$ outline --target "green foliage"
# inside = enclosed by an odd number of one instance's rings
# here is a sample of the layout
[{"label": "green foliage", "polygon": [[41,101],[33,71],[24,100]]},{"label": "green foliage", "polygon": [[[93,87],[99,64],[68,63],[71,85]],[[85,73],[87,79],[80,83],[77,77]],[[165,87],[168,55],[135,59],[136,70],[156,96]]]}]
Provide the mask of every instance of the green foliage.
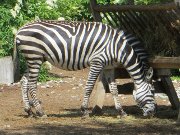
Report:
[{"label": "green foliage", "polygon": [[39,83],[40,82],[45,82],[51,80],[59,80],[61,79],[57,77],[49,74],[49,69],[45,63],[43,64],[41,65],[43,66],[41,66],[38,78]]},{"label": "green foliage", "polygon": [[46,2],[46,0],[27,0],[23,2],[21,13],[26,20],[30,20],[43,19],[57,19],[60,14],[61,16],[61,14],[57,12],[57,9],[49,6]]},{"label": "green foliage", "polygon": [[56,4],[57,4],[57,10],[61,13],[61,17],[65,18],[67,20],[76,21],[89,20],[89,21],[93,19],[91,14],[89,10],[89,0],[73,0],[75,1],[69,0],[58,0]]},{"label": "green foliage", "polygon": [[10,53],[11,50],[12,52],[13,44],[13,35],[12,30],[10,25],[14,22],[11,17],[11,15],[10,11],[2,6],[0,6],[0,21],[1,19],[0,24],[0,57],[9,55]]},{"label": "green foliage", "polygon": [[16,5],[17,1],[15,0],[0,0],[0,5],[2,5],[7,8],[10,9],[14,7]]},{"label": "green foliage", "polygon": [[178,76],[172,76],[171,79],[174,80],[180,81],[180,75]]},{"label": "green foliage", "polygon": [[39,82],[44,82],[48,81],[49,77],[48,76],[48,68],[47,70],[46,66],[42,65],[40,71],[38,79]]}]

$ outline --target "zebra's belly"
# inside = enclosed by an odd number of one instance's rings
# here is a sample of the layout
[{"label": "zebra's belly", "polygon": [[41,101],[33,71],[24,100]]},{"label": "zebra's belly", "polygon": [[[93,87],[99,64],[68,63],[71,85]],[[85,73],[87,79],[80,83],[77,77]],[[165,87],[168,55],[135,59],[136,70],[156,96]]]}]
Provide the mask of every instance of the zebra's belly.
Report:
[{"label": "zebra's belly", "polygon": [[90,65],[88,61],[76,61],[66,60],[66,58],[63,62],[63,60],[59,62],[54,62],[49,59],[46,60],[52,65],[60,69],[73,71],[85,69],[86,68],[90,66],[88,65]]},{"label": "zebra's belly", "polygon": [[111,63],[113,64],[107,65],[103,68],[105,69],[110,69],[117,68],[122,64],[115,62]]},{"label": "zebra's belly", "polygon": [[[66,61],[62,64],[63,63],[56,63],[49,61],[52,65],[58,68],[65,70],[75,71],[84,69],[88,67],[90,67],[90,62],[88,61],[81,61],[83,62],[75,61],[76,62],[68,61],[70,62]],[[111,69],[116,68],[120,66],[121,66],[121,64],[116,62],[111,63],[113,64],[105,65],[104,69]]]}]

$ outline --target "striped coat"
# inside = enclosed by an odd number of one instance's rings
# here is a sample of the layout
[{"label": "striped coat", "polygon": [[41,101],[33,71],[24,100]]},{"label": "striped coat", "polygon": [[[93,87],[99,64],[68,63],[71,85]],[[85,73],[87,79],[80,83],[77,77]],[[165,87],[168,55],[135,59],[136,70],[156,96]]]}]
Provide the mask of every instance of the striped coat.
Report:
[{"label": "striped coat", "polygon": [[[123,31],[116,30],[109,26],[101,23],[89,22],[79,22],[45,21],[37,21],[39,22],[30,23],[22,27],[18,32],[15,40],[16,44],[26,60],[28,67],[27,73],[23,77],[22,82],[22,86],[23,100],[25,104],[25,110],[30,116],[32,113],[31,108],[29,102],[28,92],[30,92],[35,107],[39,116],[45,115],[44,114],[37,98],[36,93],[36,87],[38,75],[41,64],[45,61],[49,61],[53,65],[60,68],[67,70],[80,70],[87,67],[90,67],[90,69],[85,90],[84,99],[81,108],[85,115],[87,112],[89,97],[91,93],[94,86],[96,80],[100,73],[105,69],[109,67],[113,67],[117,64],[121,63],[126,69],[134,80],[135,86],[137,89],[135,93],[136,100],[141,107],[146,113],[149,112],[154,113],[155,107],[155,103],[152,91],[154,90],[152,85],[147,81],[147,75],[150,68],[142,54],[138,52],[138,44],[137,40],[132,35],[128,35]],[[125,114],[119,102],[117,95],[117,88],[115,87],[110,90],[113,95],[115,102],[116,109],[121,113],[119,114]],[[107,82],[111,84],[111,81]]]}]

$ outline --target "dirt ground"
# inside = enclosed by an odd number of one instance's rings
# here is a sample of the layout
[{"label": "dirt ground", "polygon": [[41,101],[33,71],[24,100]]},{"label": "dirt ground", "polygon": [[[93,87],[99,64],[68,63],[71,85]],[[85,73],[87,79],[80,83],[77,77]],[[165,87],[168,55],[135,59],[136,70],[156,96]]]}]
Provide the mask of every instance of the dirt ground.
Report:
[{"label": "dirt ground", "polygon": [[[180,134],[180,126],[176,122],[178,112],[176,110],[172,110],[168,98],[164,98],[156,97],[158,105],[158,111],[156,115],[152,118],[148,119],[143,117],[141,110],[137,107],[132,95],[119,95],[120,99],[125,111],[130,115],[124,119],[117,118],[117,113],[114,108],[114,103],[112,99],[111,94],[106,94],[105,101],[103,109],[103,114],[100,116],[91,116],[90,118],[82,119],[81,118],[80,106],[82,101],[84,89],[88,72],[88,69],[79,71],[66,71],[53,68],[51,72],[55,74],[62,79],[56,81],[52,81],[45,83],[38,84],[38,96],[42,102],[43,108],[48,117],[46,118],[27,118],[26,114],[23,110],[23,105],[21,96],[21,92],[19,83],[15,84],[7,85],[0,85],[0,135],[19,135],[23,134],[28,135],[70,135],[99,135],[134,134],[144,135],[145,134]],[[94,104],[95,96],[95,89],[91,95],[90,104],[91,110]],[[176,82],[176,87],[180,87],[180,82]],[[125,82],[130,80],[122,80]]]}]

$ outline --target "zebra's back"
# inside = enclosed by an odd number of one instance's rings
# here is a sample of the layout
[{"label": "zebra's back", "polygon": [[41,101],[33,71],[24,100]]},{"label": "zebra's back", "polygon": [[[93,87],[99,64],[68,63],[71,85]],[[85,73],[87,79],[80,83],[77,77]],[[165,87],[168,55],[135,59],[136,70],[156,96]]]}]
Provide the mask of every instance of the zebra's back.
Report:
[{"label": "zebra's back", "polygon": [[30,58],[33,57],[49,61],[52,64],[56,66],[64,69],[75,70],[81,69],[89,66],[91,61],[95,55],[98,56],[104,49],[108,42],[111,37],[111,33],[110,31],[114,30],[110,27],[101,23],[83,22],[85,23],[79,22],[74,22],[42,21],[31,23],[26,25],[19,30],[16,37],[16,44],[20,47],[18,47],[26,57]]}]

